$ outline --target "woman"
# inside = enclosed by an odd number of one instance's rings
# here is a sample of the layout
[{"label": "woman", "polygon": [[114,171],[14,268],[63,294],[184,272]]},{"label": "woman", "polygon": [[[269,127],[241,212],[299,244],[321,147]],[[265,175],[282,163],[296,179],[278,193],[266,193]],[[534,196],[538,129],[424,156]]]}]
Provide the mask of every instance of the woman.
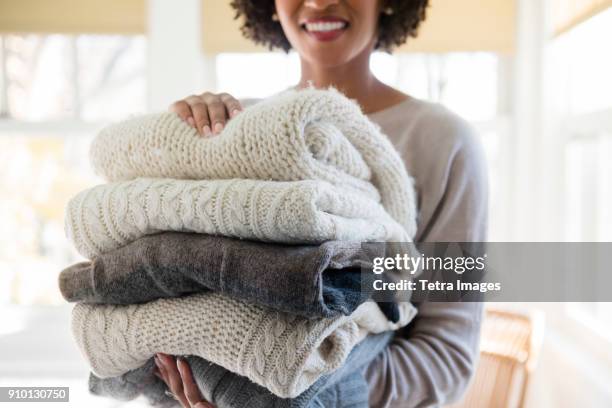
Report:
[{"label": "woman", "polygon": [[[487,197],[486,172],[482,154],[471,129],[464,121],[440,106],[415,99],[379,81],[370,71],[369,58],[374,49],[390,50],[415,34],[424,17],[429,0],[393,1],[349,0],[233,0],[232,5],[240,16],[244,16],[243,34],[254,41],[287,50],[294,49],[301,58],[301,78],[296,87],[301,88],[312,85],[318,89],[333,86],[359,103],[371,120],[377,123],[402,155],[409,173],[414,177],[419,199],[418,231],[415,241],[465,242],[486,240]],[[376,407],[408,407],[444,404],[458,399],[464,391],[475,368],[482,308],[481,303],[444,303],[426,302],[417,305],[419,312],[414,321],[402,331],[397,332],[393,343],[367,368],[367,378],[370,385],[370,405]],[[207,93],[175,102],[170,108],[206,137],[212,137],[221,132],[226,122],[243,110],[241,103],[230,95]],[[158,355],[156,359],[160,376],[184,407],[211,407],[202,399],[186,362],[167,355]]]}]

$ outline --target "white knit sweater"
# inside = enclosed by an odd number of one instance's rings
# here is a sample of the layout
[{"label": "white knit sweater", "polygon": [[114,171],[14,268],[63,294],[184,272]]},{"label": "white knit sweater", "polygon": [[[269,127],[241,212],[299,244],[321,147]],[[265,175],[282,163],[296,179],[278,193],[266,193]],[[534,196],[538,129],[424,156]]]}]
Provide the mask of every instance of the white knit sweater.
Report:
[{"label": "white knit sweater", "polygon": [[82,255],[89,258],[123,246],[145,235],[165,231],[185,231],[287,243],[315,243],[332,240],[373,241],[405,241],[410,240],[402,227],[390,217],[378,203],[360,194],[342,190],[322,181],[272,182],[249,180],[224,180],[202,181],[159,179],[138,179],[133,181],[103,185],[84,191],[71,200],[66,211],[66,231],[68,237]]},{"label": "white knit sweater", "polygon": [[239,178],[282,181],[322,180],[343,188],[351,188],[370,198],[379,199],[390,215],[403,226],[411,238],[416,232],[416,203],[412,182],[399,155],[377,126],[368,120],[357,105],[335,90],[309,90],[284,92],[250,107],[230,121],[219,136],[210,138],[197,137],[197,132],[172,113],[154,114],[131,119],[109,127],[102,131],[92,144],[91,157],[96,172],[110,181],[122,181],[142,177],[209,180]]},{"label": "white knit sweater", "polygon": [[216,293],[207,293],[172,299],[163,299],[140,305],[119,306],[78,304],[73,310],[72,330],[79,347],[96,374],[101,377],[117,376],[141,366],[157,352],[175,355],[196,355],[246,377],[281,397],[296,397],[324,374],[331,372],[343,364],[352,347],[369,332],[377,333],[398,328],[408,323],[416,313],[414,307],[408,303],[401,303],[400,322],[393,324],[388,321],[374,302],[365,302],[350,316],[321,319],[307,319],[249,304]]}]

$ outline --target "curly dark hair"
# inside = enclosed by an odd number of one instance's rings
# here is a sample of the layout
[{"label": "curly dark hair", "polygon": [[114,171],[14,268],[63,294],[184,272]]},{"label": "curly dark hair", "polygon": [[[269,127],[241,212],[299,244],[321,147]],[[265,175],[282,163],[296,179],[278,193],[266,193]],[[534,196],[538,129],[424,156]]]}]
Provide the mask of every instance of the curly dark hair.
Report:
[{"label": "curly dark hair", "polygon": [[[421,22],[425,20],[429,0],[387,0],[384,7],[393,9],[392,15],[381,13],[378,24],[378,34],[375,49],[391,52],[393,48],[402,44],[410,37],[416,37]],[[275,12],[275,5],[273,0],[232,0],[231,5],[236,11],[235,20],[245,16],[240,30],[244,36],[256,43],[266,45],[269,49],[280,48],[287,52],[292,48],[278,22],[272,20],[272,16]]]}]

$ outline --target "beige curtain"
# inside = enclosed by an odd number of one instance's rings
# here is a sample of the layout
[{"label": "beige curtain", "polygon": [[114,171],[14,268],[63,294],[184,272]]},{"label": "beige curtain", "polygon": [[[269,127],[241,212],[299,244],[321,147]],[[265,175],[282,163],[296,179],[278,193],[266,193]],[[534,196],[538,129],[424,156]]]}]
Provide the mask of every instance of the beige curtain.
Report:
[{"label": "beige curtain", "polygon": [[116,34],[144,34],[146,30],[146,0],[0,0],[0,32],[9,33],[64,33],[68,34],[83,33]]},{"label": "beige curtain", "polygon": [[570,30],[581,23],[612,6],[612,0],[552,0],[552,16],[555,35],[560,35]]},{"label": "beige curtain", "polygon": [[409,40],[401,49],[402,51],[421,52],[487,51],[498,52],[511,52],[514,48],[516,8],[516,0],[430,0],[430,6],[427,19],[421,27],[418,38]]}]

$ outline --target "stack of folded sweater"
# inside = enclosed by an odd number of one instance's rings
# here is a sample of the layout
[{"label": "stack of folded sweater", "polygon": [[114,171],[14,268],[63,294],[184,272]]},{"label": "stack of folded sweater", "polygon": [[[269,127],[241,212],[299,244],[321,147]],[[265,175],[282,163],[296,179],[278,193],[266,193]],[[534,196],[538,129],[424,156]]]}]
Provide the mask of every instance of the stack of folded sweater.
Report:
[{"label": "stack of folded sweater", "polygon": [[95,170],[109,182],[78,194],[68,205],[66,220],[67,235],[80,253],[91,260],[71,266],[60,274],[60,288],[66,300],[78,302],[73,311],[72,329],[76,342],[91,366],[90,389],[95,393],[128,400],[144,393],[154,405],[175,403],[164,394],[165,385],[153,375],[153,354],[186,355],[203,396],[218,407],[270,407],[367,406],[367,387],[360,372],[388,344],[390,332],[408,323],[416,311],[408,302],[390,306],[369,301],[360,269],[372,256],[359,243],[363,241],[410,241],[416,230],[415,198],[411,180],[393,146],[361,112],[358,106],[335,91],[310,90],[285,92],[250,107],[229,122],[220,136],[204,139],[173,113],[154,114],[131,119],[104,129],[92,143],[91,157]]}]

